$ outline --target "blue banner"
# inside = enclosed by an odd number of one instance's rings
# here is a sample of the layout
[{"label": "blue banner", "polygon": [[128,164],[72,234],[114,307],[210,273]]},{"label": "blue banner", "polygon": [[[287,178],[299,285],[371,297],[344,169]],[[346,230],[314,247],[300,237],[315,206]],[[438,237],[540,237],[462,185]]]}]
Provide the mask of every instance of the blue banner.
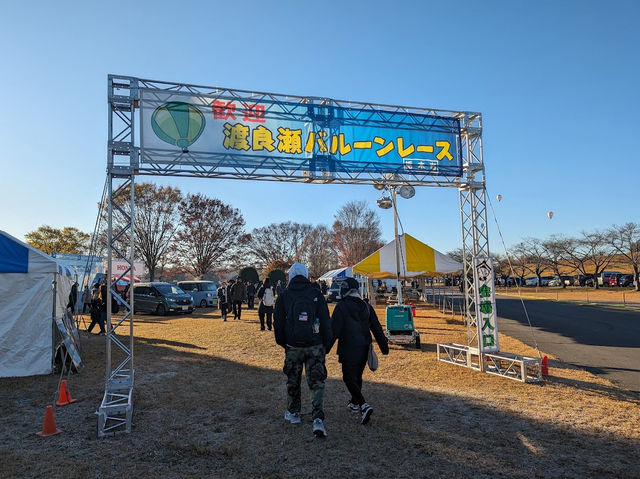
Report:
[{"label": "blue banner", "polygon": [[165,92],[142,89],[141,94],[141,153],[164,151],[187,154],[198,159],[223,158],[223,166],[249,168],[283,168],[322,171],[425,174],[439,176],[460,176],[462,168],[460,133],[460,123],[457,119],[400,111],[387,110],[370,107],[346,108],[309,102],[251,101],[228,97]]}]

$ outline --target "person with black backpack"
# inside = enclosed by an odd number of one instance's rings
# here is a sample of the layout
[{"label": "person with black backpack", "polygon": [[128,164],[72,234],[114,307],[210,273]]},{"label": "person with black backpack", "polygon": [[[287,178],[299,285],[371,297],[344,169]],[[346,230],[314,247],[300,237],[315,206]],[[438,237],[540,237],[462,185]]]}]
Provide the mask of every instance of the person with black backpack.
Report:
[{"label": "person with black backpack", "polygon": [[323,438],[328,436],[323,422],[325,417],[323,409],[324,391],[327,374],[325,363],[325,355],[332,340],[331,324],[327,305],[320,291],[311,285],[306,267],[299,263],[294,263],[289,270],[289,284],[276,299],[274,314],[274,330],[276,343],[285,349],[285,360],[283,370],[287,377],[287,388],[288,404],[283,418],[293,424],[300,424],[301,398],[301,377],[304,364],[307,383],[312,395],[312,405],[313,433],[316,437]]},{"label": "person with black backpack", "polygon": [[343,380],[351,396],[346,408],[355,413],[360,413],[362,425],[367,424],[373,412],[371,405],[365,401],[362,391],[362,377],[372,343],[370,331],[372,332],[383,355],[387,355],[389,351],[388,343],[373,307],[361,299],[359,292],[359,283],[353,278],[348,278],[340,285],[340,299],[332,315],[332,329],[335,336],[326,352],[328,353],[337,339],[338,343],[338,353],[339,361],[342,365]]}]

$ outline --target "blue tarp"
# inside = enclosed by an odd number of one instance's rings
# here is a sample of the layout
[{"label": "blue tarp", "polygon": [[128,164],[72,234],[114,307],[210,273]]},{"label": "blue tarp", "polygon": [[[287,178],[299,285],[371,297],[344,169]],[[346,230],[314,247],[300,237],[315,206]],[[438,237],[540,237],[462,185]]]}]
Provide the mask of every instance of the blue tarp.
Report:
[{"label": "blue tarp", "polygon": [[9,237],[0,234],[0,273],[27,273],[29,261],[28,262],[29,253],[28,249],[19,243],[15,242]]}]

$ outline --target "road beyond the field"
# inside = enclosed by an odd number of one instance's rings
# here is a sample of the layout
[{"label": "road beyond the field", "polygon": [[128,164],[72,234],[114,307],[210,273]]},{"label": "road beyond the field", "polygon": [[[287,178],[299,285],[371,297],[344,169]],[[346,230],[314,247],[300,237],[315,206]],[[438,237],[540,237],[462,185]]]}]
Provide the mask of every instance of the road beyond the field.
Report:
[{"label": "road beyond the field", "polygon": [[534,347],[536,341],[540,350],[553,355],[559,359],[590,371],[633,391],[640,392],[640,312],[622,311],[604,307],[576,305],[567,303],[539,300],[524,300],[533,329],[530,330],[520,299],[497,297],[497,306],[500,331]]}]

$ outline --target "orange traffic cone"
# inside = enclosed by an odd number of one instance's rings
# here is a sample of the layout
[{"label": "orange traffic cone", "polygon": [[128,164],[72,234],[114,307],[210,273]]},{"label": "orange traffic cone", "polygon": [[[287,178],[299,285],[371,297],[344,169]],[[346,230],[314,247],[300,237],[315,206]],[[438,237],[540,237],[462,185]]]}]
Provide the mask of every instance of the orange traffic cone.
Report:
[{"label": "orange traffic cone", "polygon": [[546,356],[544,356],[542,360],[541,367],[541,371],[543,376],[548,376],[549,374],[548,361],[548,357]]},{"label": "orange traffic cone", "polygon": [[67,388],[67,381],[62,379],[59,391],[58,399],[56,403],[57,406],[62,406],[67,405],[73,403],[77,401],[76,399],[72,399],[69,391]]},{"label": "orange traffic cone", "polygon": [[52,406],[47,406],[44,420],[43,422],[42,431],[37,433],[36,434],[42,437],[45,437],[58,434],[62,432],[61,430],[57,429],[53,412]]}]

